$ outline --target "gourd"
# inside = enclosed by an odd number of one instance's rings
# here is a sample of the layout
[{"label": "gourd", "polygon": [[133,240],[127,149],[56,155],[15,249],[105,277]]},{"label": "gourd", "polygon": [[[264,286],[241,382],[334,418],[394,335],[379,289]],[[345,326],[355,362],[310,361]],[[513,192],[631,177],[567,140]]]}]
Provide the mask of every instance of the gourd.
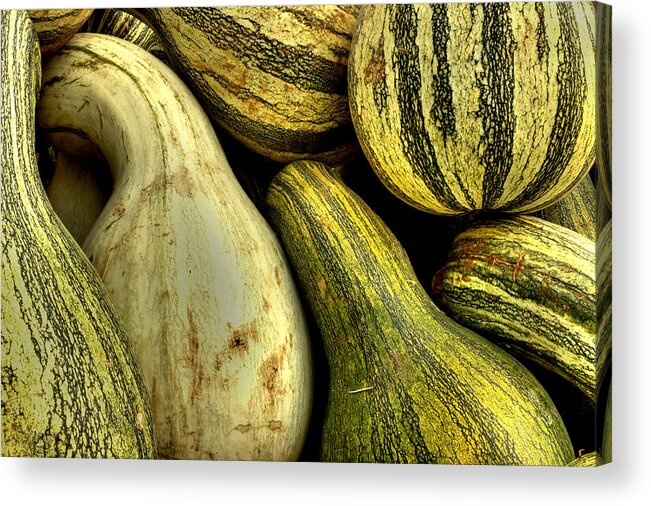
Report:
[{"label": "gourd", "polygon": [[364,6],[353,36],[348,68],[348,83],[351,117],[362,149],[379,178],[394,194],[413,206],[432,213],[450,215],[482,209],[532,213],[561,199],[586,175],[595,157],[595,78],[594,9],[590,2],[530,3],[488,3],[379,4]]},{"label": "gourd", "polygon": [[95,33],[101,33],[118,37],[133,43],[145,49],[166,63],[167,56],[161,42],[152,29],[143,22],[127,12],[119,9],[106,9],[104,10],[95,10],[86,23],[84,32]]},{"label": "gourd", "polygon": [[612,363],[612,220],[609,220],[599,234],[596,245],[596,313],[597,331],[596,350],[597,370],[601,372],[597,379],[598,389],[600,389],[606,372]]},{"label": "gourd", "polygon": [[1,306],[2,378],[2,456],[114,458],[152,458],[156,456],[151,411],[141,372],[135,361],[120,320],[99,277],[81,250],[59,221],[49,204],[39,177],[35,152],[35,104],[41,81],[41,62],[36,32],[25,10],[1,10],[0,15],[1,46],[2,198],[2,275]]},{"label": "gourd", "polygon": [[53,53],[61,47],[77,32],[92,13],[94,9],[36,9],[28,11],[38,35],[42,55]]},{"label": "gourd", "polygon": [[596,190],[589,175],[586,175],[578,185],[562,199],[548,207],[532,215],[573,230],[594,242],[596,239],[596,227],[597,213]]},{"label": "gourd", "polygon": [[331,174],[327,166],[318,162],[300,161],[288,165],[273,179],[268,192],[269,217],[284,246],[321,333],[330,369],[330,389],[322,437],[321,458],[325,461],[348,462],[418,462],[423,463],[565,465],[575,457],[567,432],[553,403],[534,377],[507,353],[445,316],[421,287],[402,247],[384,224],[361,199]]},{"label": "gourd", "polygon": [[304,6],[263,6],[138,9],[129,11],[151,26],[162,42],[174,67],[200,99],[211,119],[252,150],[273,160],[282,162],[311,157],[334,163],[342,163],[358,149],[351,122],[347,99],[346,70],[351,36],[355,25],[358,6],[308,5]]},{"label": "gourd", "polygon": [[596,88],[597,102],[596,126],[597,130],[596,145],[597,168],[598,176],[602,183],[603,192],[608,208],[612,207],[612,102],[612,30],[611,25],[612,9],[610,5],[599,3],[595,3],[596,19],[596,50],[597,58],[596,62],[597,74]]},{"label": "gourd", "polygon": [[570,230],[534,217],[521,216],[486,221],[463,232],[455,239],[446,264],[433,279],[432,285],[436,300],[446,307],[455,319],[516,353],[521,354],[560,375],[578,387],[592,402],[596,402],[598,378],[602,372],[597,370],[596,331],[595,243]]},{"label": "gourd", "polygon": [[65,150],[58,142],[57,134],[74,132],[98,146],[112,170],[114,191],[83,246],[113,298],[131,338],[151,396],[160,457],[182,459],[251,460],[296,460],[304,442],[311,405],[312,385],[309,338],[300,302],[283,251],[272,231],[235,180],[209,120],[188,88],[168,67],[140,47],[112,36],[85,33],[76,35],[44,68],[44,83],[39,108],[39,125],[58,149]]},{"label": "gourd", "polygon": [[[52,177],[45,186],[47,196],[54,211],[78,244],[82,245],[85,239],[108,200],[112,190],[112,184],[109,170],[102,158],[88,154],[82,154],[76,150],[74,155],[64,151],[56,154],[56,158]],[[71,140],[66,143],[66,149],[70,149]]]},{"label": "gourd", "polygon": [[578,457],[571,462],[566,466],[571,467],[596,467],[602,465],[604,463],[599,453],[597,452],[589,452]]}]

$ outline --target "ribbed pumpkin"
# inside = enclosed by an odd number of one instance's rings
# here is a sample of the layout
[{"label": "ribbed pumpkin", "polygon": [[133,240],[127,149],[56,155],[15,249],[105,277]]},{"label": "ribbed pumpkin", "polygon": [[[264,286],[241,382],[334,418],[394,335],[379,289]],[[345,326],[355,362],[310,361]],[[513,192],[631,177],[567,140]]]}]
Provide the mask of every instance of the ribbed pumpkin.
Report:
[{"label": "ribbed pumpkin", "polygon": [[597,368],[596,351],[595,243],[571,230],[538,218],[522,216],[488,221],[468,229],[457,236],[449,255],[448,263],[435,277],[432,284],[436,298],[447,307],[456,320],[493,340],[502,346],[537,362],[567,379],[584,392],[589,399],[596,401],[598,378],[601,373]]},{"label": "ribbed pumpkin", "polygon": [[348,68],[349,98],[353,123],[364,152],[380,179],[397,196],[414,206],[433,213],[458,214],[477,209],[496,209],[513,212],[533,212],[553,203],[573,188],[588,171],[595,156],[595,80],[594,7],[588,2],[514,3],[466,3],[399,5],[367,5],[363,9],[354,32]]}]

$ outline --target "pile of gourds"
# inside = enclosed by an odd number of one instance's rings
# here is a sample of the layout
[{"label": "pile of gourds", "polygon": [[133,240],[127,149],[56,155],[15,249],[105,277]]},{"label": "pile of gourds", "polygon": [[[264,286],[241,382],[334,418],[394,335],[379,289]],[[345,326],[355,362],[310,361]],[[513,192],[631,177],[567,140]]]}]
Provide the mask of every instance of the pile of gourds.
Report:
[{"label": "pile of gourds", "polygon": [[2,454],[7,456],[534,465],[593,465],[610,460],[610,111],[596,106],[609,102],[609,9],[596,3],[538,3],[184,8],[108,10],[1,11],[2,56]]}]

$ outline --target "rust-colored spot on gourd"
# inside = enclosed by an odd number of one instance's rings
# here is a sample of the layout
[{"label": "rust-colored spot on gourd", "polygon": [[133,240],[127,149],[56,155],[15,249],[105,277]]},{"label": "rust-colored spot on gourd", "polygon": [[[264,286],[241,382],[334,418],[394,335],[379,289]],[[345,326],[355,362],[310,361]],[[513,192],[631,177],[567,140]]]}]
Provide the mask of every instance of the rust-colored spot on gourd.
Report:
[{"label": "rust-colored spot on gourd", "polygon": [[326,283],[325,278],[321,277],[317,283],[317,286],[320,294],[322,298],[325,298],[326,294]]},{"label": "rust-colored spot on gourd", "polygon": [[282,426],[282,422],[277,420],[271,420],[268,425],[271,430],[279,430]]},{"label": "rust-colored spot on gourd", "polygon": [[390,357],[393,362],[395,367],[398,369],[402,368],[404,364],[404,361],[403,361],[395,350],[390,351]]},{"label": "rust-colored spot on gourd", "polygon": [[242,425],[244,424],[240,424],[236,426],[235,430],[236,430],[239,432],[244,434],[250,431],[251,427],[251,425],[250,424]]},{"label": "rust-colored spot on gourd", "polygon": [[264,297],[262,297],[262,307],[264,311],[269,311],[270,307],[270,304],[268,300]]},{"label": "rust-colored spot on gourd", "polygon": [[274,275],[277,283],[280,287],[282,281],[282,277],[279,269],[278,266],[275,266],[274,269]]},{"label": "rust-colored spot on gourd", "polygon": [[276,403],[276,399],[285,394],[285,390],[282,385],[281,378],[279,374],[286,348],[284,345],[283,350],[272,354],[264,361],[259,370],[259,376],[262,383],[268,394],[267,400],[271,409],[273,409]]},{"label": "rust-colored spot on gourd", "polygon": [[230,335],[230,339],[228,345],[230,349],[238,351],[248,351],[249,340],[257,341],[259,338],[259,332],[255,320],[234,328],[228,323],[228,327]]},{"label": "rust-colored spot on gourd", "polygon": [[366,82],[372,86],[376,85],[378,81],[380,81],[384,75],[386,65],[382,54],[380,50],[373,48],[372,51],[371,59],[368,65],[365,70],[364,77],[365,75]]},{"label": "rust-colored spot on gourd", "polygon": [[219,372],[221,368],[222,364],[222,362],[219,354],[216,354],[214,360],[213,364],[213,368],[215,372]]},{"label": "rust-colored spot on gourd", "polygon": [[523,268],[525,257],[525,253],[522,253],[519,257],[515,265],[514,271],[513,274],[513,281],[515,282],[517,278],[521,272]]},{"label": "rust-colored spot on gourd", "polygon": [[194,197],[195,191],[195,186],[191,176],[190,172],[186,166],[180,171],[176,172],[170,176],[170,183],[174,189],[179,195],[190,198]]},{"label": "rust-colored spot on gourd", "polygon": [[193,400],[199,395],[203,381],[203,371],[199,357],[199,340],[196,325],[193,318],[193,314],[191,308],[187,307],[188,333],[189,357],[189,365],[192,371],[193,381],[192,385],[191,398]]}]

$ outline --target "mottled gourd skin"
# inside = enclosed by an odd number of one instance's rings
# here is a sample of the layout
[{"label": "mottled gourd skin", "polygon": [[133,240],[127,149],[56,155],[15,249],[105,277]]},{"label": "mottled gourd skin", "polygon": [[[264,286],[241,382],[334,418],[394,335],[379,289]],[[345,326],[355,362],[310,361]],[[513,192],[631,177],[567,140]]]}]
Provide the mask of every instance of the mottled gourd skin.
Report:
[{"label": "mottled gourd skin", "polygon": [[305,158],[314,158],[336,164],[344,162],[358,150],[347,101],[346,73],[349,48],[358,10],[355,6],[310,5],[306,6],[262,6],[140,9],[129,11],[151,26],[160,38],[176,70],[191,87],[212,120],[253,151],[273,160],[284,163]]},{"label": "mottled gourd skin", "polygon": [[591,452],[578,457],[567,465],[569,467],[598,467],[604,463],[602,458],[598,452]]},{"label": "mottled gourd skin", "polygon": [[94,9],[44,9],[42,10],[31,10],[27,11],[34,24],[39,40],[42,55],[53,53],[65,44],[81,27],[91,15]]},{"label": "mottled gourd skin", "polygon": [[586,2],[500,2],[496,3],[454,3],[366,5],[363,9],[353,36],[348,67],[348,82],[351,117],[365,156],[388,189],[409,204],[431,213],[451,215],[479,209],[501,210],[511,212],[534,212],[560,199],[583,178],[595,157],[595,64],[593,4]]},{"label": "mottled gourd skin", "polygon": [[95,270],[53,212],[40,181],[35,154],[35,104],[41,78],[41,62],[36,34],[26,11],[1,11],[2,73],[2,331],[2,455],[34,457],[152,458],[156,456],[151,411],[143,381],[114,308]]},{"label": "mottled gourd skin", "polygon": [[559,201],[532,215],[572,230],[580,234],[594,242],[596,238],[597,202],[596,191],[591,179],[587,174],[575,188]]},{"label": "mottled gourd skin", "polygon": [[601,390],[605,375],[612,362],[612,220],[609,220],[599,234],[596,245],[596,281],[597,297],[596,301],[597,335],[596,347],[597,357],[597,370],[602,373],[598,378],[598,390]]},{"label": "mottled gourd skin", "polygon": [[600,3],[595,3],[597,35],[596,41],[597,55],[597,80],[596,84],[597,104],[596,124],[597,128],[596,151],[598,177],[603,183],[603,195],[608,208],[612,207],[612,86],[612,31],[611,24],[612,10],[611,6]]},{"label": "mottled gourd skin", "polygon": [[110,293],[131,340],[150,393],[160,458],[188,459],[285,461],[298,459],[305,439],[311,410],[312,376],[309,333],[290,268],[275,234],[237,182],[209,120],[190,90],[168,66],[135,44],[102,34],[83,33],[76,36],[45,64],[37,120],[42,132],[61,150],[60,135],[74,133],[98,146],[111,168],[114,184],[112,196],[82,246]]},{"label": "mottled gourd skin", "polygon": [[595,243],[571,230],[535,217],[520,216],[484,222],[463,232],[455,239],[446,265],[433,279],[433,289],[437,300],[446,306],[456,320],[517,353],[521,353],[576,385],[592,402],[596,401],[598,378],[601,372],[597,370],[596,329]]},{"label": "mottled gourd skin", "polygon": [[508,354],[471,331],[453,322],[436,307],[419,283],[405,253],[391,232],[360,198],[329,173],[327,166],[314,162],[296,162],[285,167],[273,180],[268,193],[269,216],[285,247],[321,332],[330,368],[330,388],[321,451],[324,462],[392,462],[462,464],[566,465],[574,456],[568,433],[553,403],[535,378]]},{"label": "mottled gourd skin", "polygon": [[133,43],[148,51],[163,61],[167,62],[167,56],[164,48],[159,38],[149,26],[129,13],[119,9],[107,9],[103,10],[96,10],[89,18],[84,26],[84,31],[90,33],[100,33],[118,37]]}]

